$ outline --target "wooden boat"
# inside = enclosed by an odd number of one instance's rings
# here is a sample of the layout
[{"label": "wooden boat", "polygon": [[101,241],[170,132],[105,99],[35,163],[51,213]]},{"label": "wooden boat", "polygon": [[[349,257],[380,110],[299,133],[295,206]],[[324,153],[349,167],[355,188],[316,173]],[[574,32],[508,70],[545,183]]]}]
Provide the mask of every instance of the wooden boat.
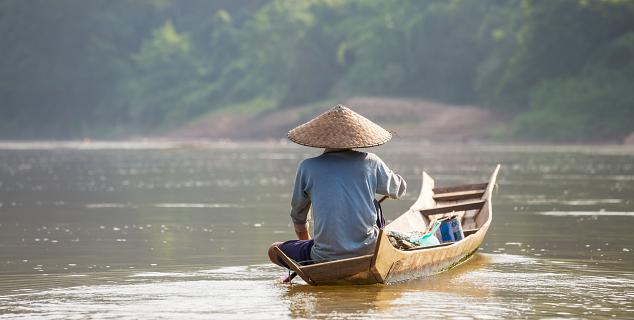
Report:
[{"label": "wooden boat", "polygon": [[[404,213],[381,230],[373,254],[352,258],[301,266],[276,248],[277,254],[307,283],[311,285],[338,284],[368,284],[397,282],[438,273],[449,269],[464,261],[476,252],[483,240],[492,220],[492,210],[491,199],[500,165],[497,165],[488,182],[447,187],[435,187],[433,179],[426,173],[422,173],[422,187],[417,201]],[[459,241],[435,246],[401,250],[394,247],[388,239],[386,232],[392,230],[404,233],[425,230],[431,222],[449,215],[457,215],[461,221],[465,238]]]}]

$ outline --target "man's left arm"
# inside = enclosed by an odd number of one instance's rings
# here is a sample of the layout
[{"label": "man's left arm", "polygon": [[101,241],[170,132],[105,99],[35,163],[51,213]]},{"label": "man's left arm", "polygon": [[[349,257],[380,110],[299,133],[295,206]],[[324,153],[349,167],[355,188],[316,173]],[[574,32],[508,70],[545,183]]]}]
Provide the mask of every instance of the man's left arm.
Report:
[{"label": "man's left arm", "polygon": [[308,232],[309,225],[307,221],[306,223],[302,224],[295,224],[294,222],[294,230],[299,240],[310,240],[309,230]]},{"label": "man's left arm", "polygon": [[303,176],[303,171],[301,165],[297,172],[291,202],[291,218],[293,222],[295,232],[299,240],[306,240],[310,239],[308,231],[308,220],[307,222],[308,215],[311,205],[310,199],[305,190],[305,180]]}]

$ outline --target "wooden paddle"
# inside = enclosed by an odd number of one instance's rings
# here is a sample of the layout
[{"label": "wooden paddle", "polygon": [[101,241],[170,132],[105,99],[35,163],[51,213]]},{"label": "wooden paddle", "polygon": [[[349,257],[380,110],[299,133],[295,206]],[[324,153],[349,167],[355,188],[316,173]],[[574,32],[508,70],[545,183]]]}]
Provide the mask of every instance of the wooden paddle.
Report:
[{"label": "wooden paddle", "polygon": [[290,275],[280,277],[280,281],[283,283],[290,283],[297,275],[296,271],[289,274]]},{"label": "wooden paddle", "polygon": [[[280,281],[283,283],[291,283],[291,282],[297,275],[296,271],[289,274],[290,275],[280,277]],[[389,196],[384,195],[386,196],[381,197],[378,201],[379,204],[389,198]]]}]

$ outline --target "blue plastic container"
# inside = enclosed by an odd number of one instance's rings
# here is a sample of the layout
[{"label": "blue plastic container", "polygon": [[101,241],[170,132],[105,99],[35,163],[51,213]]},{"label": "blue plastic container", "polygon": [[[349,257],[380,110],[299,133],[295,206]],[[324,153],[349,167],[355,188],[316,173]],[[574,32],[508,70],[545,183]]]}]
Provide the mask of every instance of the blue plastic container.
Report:
[{"label": "blue plastic container", "polygon": [[449,242],[453,242],[461,240],[465,237],[462,228],[461,223],[457,216],[454,216],[447,219],[440,221],[441,223],[440,228],[436,232],[436,236],[440,241],[442,243]]}]

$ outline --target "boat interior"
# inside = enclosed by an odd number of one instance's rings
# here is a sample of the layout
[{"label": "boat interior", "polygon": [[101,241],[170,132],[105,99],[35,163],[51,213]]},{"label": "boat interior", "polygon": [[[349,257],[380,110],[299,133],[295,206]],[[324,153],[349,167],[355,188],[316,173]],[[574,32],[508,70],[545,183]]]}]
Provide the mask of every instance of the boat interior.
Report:
[{"label": "boat interior", "polygon": [[[477,232],[488,219],[487,197],[489,183],[468,184],[448,187],[434,187],[435,181],[427,174],[423,172],[423,181],[419,197],[409,210],[390,223],[385,228],[386,232],[391,230],[405,233],[425,231],[435,221],[450,216],[457,216],[461,223],[465,238],[466,237]],[[452,243],[448,242],[439,245],[421,248],[413,248],[408,250],[420,250],[449,245]]]}]

